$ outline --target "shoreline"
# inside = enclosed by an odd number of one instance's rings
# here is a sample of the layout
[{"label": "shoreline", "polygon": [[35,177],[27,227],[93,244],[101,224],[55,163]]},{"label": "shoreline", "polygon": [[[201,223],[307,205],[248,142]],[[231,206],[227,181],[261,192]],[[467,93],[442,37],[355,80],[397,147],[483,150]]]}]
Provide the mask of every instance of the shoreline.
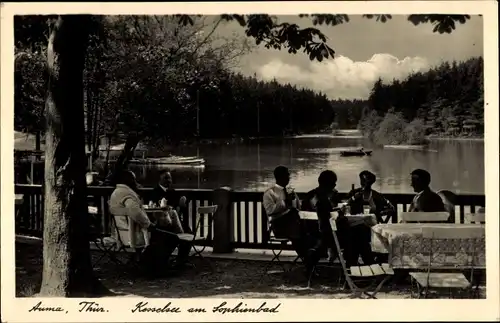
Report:
[{"label": "shoreline", "polygon": [[437,137],[429,136],[425,138],[429,140],[439,140],[444,141],[448,140],[453,141],[484,141],[484,138],[478,137]]}]

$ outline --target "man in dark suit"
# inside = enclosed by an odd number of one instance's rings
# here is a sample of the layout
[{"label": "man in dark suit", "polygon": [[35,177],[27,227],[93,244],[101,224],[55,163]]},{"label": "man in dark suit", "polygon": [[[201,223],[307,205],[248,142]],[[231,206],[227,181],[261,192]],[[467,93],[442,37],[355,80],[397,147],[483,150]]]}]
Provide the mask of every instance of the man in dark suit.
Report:
[{"label": "man in dark suit", "polygon": [[183,218],[188,216],[187,200],[185,196],[183,196],[172,187],[173,182],[171,173],[167,170],[162,170],[160,173],[159,183],[153,190],[151,195],[151,199],[154,203],[159,205],[162,199],[165,198],[167,201],[167,205],[172,207],[177,213],[179,217],[182,224],[183,230],[186,233],[191,233],[192,231],[188,224],[187,219]]},{"label": "man in dark suit", "polygon": [[411,185],[416,193],[417,193],[412,202],[409,211],[412,212],[441,212],[445,211],[445,207],[443,201],[439,195],[430,189],[431,175],[427,171],[420,169],[415,169],[411,174]]}]

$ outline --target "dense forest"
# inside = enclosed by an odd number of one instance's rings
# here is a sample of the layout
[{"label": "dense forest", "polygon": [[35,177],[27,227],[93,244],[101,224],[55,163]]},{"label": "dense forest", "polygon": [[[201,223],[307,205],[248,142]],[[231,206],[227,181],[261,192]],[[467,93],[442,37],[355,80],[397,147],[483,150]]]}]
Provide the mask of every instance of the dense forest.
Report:
[{"label": "dense forest", "polygon": [[[255,77],[244,76],[233,72],[232,67],[238,64],[238,58],[252,50],[247,38],[218,38],[204,18],[196,18],[193,26],[181,26],[173,16],[156,17],[152,16],[118,16],[99,18],[99,27],[91,34],[86,57],[84,75],[84,93],[86,140],[88,151],[95,151],[99,144],[99,138],[105,136],[116,139],[122,134],[136,133],[137,137],[152,144],[200,138],[238,138],[316,132],[330,129],[335,120],[336,103],[342,108],[348,103],[341,101],[331,101],[323,94],[274,81],[260,81]],[[47,87],[46,60],[46,43],[48,35],[47,17],[39,16],[20,17],[16,16],[15,100],[15,129],[42,135],[45,127],[44,112],[45,93]],[[355,127],[356,116],[350,116],[341,125]]]},{"label": "dense forest", "polygon": [[463,136],[483,136],[484,130],[484,70],[482,57],[475,57],[462,62],[445,62],[427,71],[412,74],[402,81],[395,80],[385,85],[380,79],[375,82],[368,101],[368,106],[363,112],[359,127],[365,135],[382,144],[417,143],[422,141],[424,137],[429,135],[450,137]]},{"label": "dense forest", "polygon": [[[99,27],[91,35],[85,63],[84,80],[84,92],[86,139],[88,151],[96,151],[101,137],[117,138],[122,134],[134,133],[139,138],[152,144],[200,138],[242,138],[331,131],[335,129],[358,128],[367,136],[384,143],[397,143],[410,141],[426,135],[457,136],[483,134],[483,58],[473,58],[464,62],[446,62],[426,72],[415,73],[402,80],[385,83],[380,79],[375,82],[368,100],[333,100],[320,93],[275,81],[261,81],[256,78],[234,73],[232,67],[237,65],[239,58],[253,48],[247,41],[235,38],[218,38],[203,19],[198,18],[192,26],[180,26],[174,17],[118,16],[99,18]],[[17,16],[16,27],[15,94],[15,129],[42,135],[45,127],[44,109],[46,82],[46,63],[47,17],[37,16],[23,17]],[[411,124],[410,140],[403,130]],[[385,138],[384,133],[395,133],[400,137]],[[379,130],[380,125],[390,128]],[[383,123],[384,117],[391,119]]]}]

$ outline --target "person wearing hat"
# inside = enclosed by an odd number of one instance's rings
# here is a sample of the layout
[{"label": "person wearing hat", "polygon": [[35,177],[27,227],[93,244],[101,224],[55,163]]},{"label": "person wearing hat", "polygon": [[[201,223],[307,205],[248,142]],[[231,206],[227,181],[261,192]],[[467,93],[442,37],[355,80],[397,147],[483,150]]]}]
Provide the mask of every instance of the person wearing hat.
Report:
[{"label": "person wearing hat", "polygon": [[[378,223],[384,223],[382,215],[388,215],[387,220],[391,218],[390,216],[395,210],[394,206],[378,192],[372,189],[372,185],[376,182],[376,175],[364,169],[359,175],[361,188],[353,189],[349,194],[347,204],[349,205],[351,214],[362,214],[365,206],[369,206],[369,214],[375,214]],[[371,229],[362,223],[350,223],[350,249],[347,255],[346,260],[349,266],[357,265],[358,257],[361,256],[364,265],[369,265],[375,262],[375,258],[379,259],[378,255],[374,254],[371,249]]]},{"label": "person wearing hat", "polygon": [[[376,182],[376,175],[367,170],[363,170],[359,175],[361,188],[354,189],[349,193],[347,202],[350,208],[351,214],[361,214],[365,205],[370,207],[370,214],[375,214],[377,218],[377,222],[382,223],[387,222],[382,220],[382,215],[391,215],[395,210],[394,206],[380,193],[372,189],[372,185]],[[388,216],[387,221],[392,217]]]}]

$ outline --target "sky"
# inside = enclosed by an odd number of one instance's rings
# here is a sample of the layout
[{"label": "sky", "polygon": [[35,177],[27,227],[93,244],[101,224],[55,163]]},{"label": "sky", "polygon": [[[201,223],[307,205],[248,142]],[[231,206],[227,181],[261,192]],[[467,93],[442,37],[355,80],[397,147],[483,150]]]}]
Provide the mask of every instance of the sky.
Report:
[{"label": "sky", "polygon": [[[350,15],[350,22],[335,26],[315,26],[326,35],[328,45],[336,51],[335,58],[320,62],[309,60],[307,55],[300,52],[294,55],[284,50],[279,51],[257,46],[240,60],[237,70],[246,75],[256,75],[259,79],[268,80],[274,79],[283,83],[289,83],[323,92],[331,99],[366,99],[374,83],[379,77],[386,81],[405,78],[413,72],[425,71],[443,61],[465,60],[471,57],[483,55],[483,26],[482,17],[474,16],[463,25],[459,24],[451,34],[432,33],[433,26],[429,23],[415,26],[407,20],[407,16],[395,15],[386,23],[364,18],[359,15]],[[224,37],[232,35],[244,37],[244,29],[234,22],[228,22],[219,26],[217,30],[218,35]],[[310,19],[296,16],[277,16],[278,20],[298,24],[301,28],[313,26]]]}]

